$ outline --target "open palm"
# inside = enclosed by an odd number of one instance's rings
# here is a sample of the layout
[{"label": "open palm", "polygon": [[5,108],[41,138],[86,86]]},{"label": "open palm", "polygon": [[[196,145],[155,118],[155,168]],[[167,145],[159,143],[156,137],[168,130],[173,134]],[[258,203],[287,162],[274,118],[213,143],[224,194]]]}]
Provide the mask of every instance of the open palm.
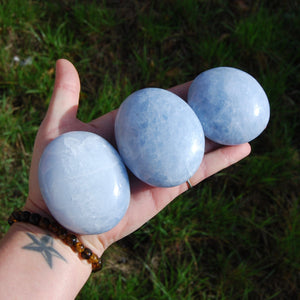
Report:
[{"label": "open palm", "polygon": [[[46,115],[40,127],[35,142],[30,172],[29,189],[29,195],[25,207],[31,211],[42,212],[49,214],[48,210],[40,192],[38,181],[38,164],[43,151],[49,142],[63,133],[71,131],[89,131],[100,135],[114,145],[114,123],[117,110],[112,111],[88,123],[81,122],[76,118],[79,103],[80,83],[78,74],[74,66],[67,60],[62,59],[57,61],[56,70],[56,77],[54,89],[50,104]],[[188,189],[187,183],[171,188],[164,188],[152,187],[144,183],[132,176],[130,177],[131,193],[131,198],[129,207],[124,217],[117,226],[105,233],[98,235],[86,235],[79,237],[83,242],[88,243],[90,247],[100,255],[109,245],[136,230],[160,211],[175,198]],[[231,146],[221,147],[207,140],[205,154],[203,160],[199,169],[190,180],[193,186],[204,179],[233,164],[245,157],[250,153],[250,146],[248,143],[236,146]],[[186,83],[169,89],[184,99],[186,98],[188,88],[190,83]]]}]

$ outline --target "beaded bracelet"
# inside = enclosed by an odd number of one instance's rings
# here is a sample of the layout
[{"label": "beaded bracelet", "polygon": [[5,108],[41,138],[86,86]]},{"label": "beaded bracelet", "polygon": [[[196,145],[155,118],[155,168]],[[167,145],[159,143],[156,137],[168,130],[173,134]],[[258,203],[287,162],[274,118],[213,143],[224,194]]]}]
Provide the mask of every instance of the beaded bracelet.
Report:
[{"label": "beaded bracelet", "polygon": [[92,266],[92,272],[96,272],[102,270],[102,263],[101,259],[88,248],[83,245],[79,240],[76,235],[70,232],[55,221],[42,216],[36,213],[32,213],[28,211],[15,210],[8,219],[8,224],[11,225],[17,222],[22,222],[29,223],[33,225],[38,226],[43,229],[49,230],[50,232],[54,234],[60,239],[67,245],[70,246],[73,251],[79,254],[82,259],[86,259]]}]

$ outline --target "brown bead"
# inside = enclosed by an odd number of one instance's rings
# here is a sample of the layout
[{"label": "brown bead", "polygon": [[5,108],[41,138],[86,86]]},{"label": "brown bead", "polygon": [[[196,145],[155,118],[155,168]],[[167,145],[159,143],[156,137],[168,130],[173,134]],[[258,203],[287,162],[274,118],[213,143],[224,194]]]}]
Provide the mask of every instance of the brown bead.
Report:
[{"label": "brown bead", "polygon": [[55,222],[50,222],[49,227],[48,225],[48,229],[54,233],[58,233],[57,232],[59,229],[59,225]]},{"label": "brown bead", "polygon": [[99,258],[98,257],[98,256],[93,253],[92,254],[88,260],[88,262],[93,263],[91,264],[95,263],[98,263]]},{"label": "brown bead", "polygon": [[79,253],[82,253],[83,252],[85,248],[83,244],[81,242],[77,242],[75,246],[75,250]]},{"label": "brown bead", "polygon": [[92,272],[94,273],[101,270],[102,268],[102,262],[100,258],[97,263],[92,263]]},{"label": "brown bead", "polygon": [[68,233],[68,231],[64,228],[61,227],[61,229],[60,227],[57,233],[58,237],[63,240],[65,239]]},{"label": "brown bead", "polygon": [[79,242],[78,238],[73,234],[71,234],[69,233],[64,240],[68,245],[72,247],[73,246],[77,245],[75,244]]},{"label": "brown bead", "polygon": [[31,215],[32,214],[28,211],[23,211],[20,216],[20,221],[23,222],[28,222]]},{"label": "brown bead", "polygon": [[92,253],[92,252],[89,248],[85,248],[83,252],[81,253],[81,257],[85,259],[89,259],[91,257]]},{"label": "brown bead", "polygon": [[29,220],[27,221],[33,225],[38,225],[41,218],[41,216],[39,214],[33,213],[31,215],[30,213]]},{"label": "brown bead", "polygon": [[16,221],[20,221],[21,220],[21,216],[22,212],[18,210],[15,210],[12,214],[13,218],[17,219],[16,220]]},{"label": "brown bead", "polygon": [[44,217],[42,217],[39,224],[41,228],[46,229],[48,229],[49,228],[50,222],[48,218]]}]

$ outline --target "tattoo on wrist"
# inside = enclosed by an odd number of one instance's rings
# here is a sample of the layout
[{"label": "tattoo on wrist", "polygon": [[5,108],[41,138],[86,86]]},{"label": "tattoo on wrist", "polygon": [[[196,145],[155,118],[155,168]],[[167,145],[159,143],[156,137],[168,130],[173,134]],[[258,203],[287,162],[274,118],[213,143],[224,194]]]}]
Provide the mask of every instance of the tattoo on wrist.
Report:
[{"label": "tattoo on wrist", "polygon": [[58,258],[66,262],[68,261],[53,247],[54,241],[54,240],[51,235],[46,234],[41,237],[40,238],[30,233],[26,233],[28,237],[33,241],[21,248],[23,249],[40,253],[44,258],[49,267],[52,269],[53,265],[53,258]]}]

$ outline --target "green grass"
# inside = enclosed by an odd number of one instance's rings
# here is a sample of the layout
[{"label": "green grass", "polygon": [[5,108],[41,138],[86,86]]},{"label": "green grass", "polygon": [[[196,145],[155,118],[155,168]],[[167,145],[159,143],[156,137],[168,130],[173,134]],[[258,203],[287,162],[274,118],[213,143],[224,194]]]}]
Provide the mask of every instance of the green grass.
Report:
[{"label": "green grass", "polygon": [[[27,194],[28,174],[34,138],[48,105],[54,81],[54,66],[57,59],[63,57],[72,61],[79,71],[82,86],[79,119],[88,121],[117,107],[133,91],[146,86],[168,87],[191,80],[199,73],[209,68],[226,65],[240,68],[253,75],[263,86],[270,100],[271,118],[267,130],[252,143],[252,153],[250,157],[210,178],[174,201],[171,205],[133,234],[108,249],[104,255],[104,269],[90,279],[77,298],[79,299],[296,299],[299,293],[300,279],[299,119],[300,45],[300,11],[298,1],[198,1],[194,0],[134,1],[37,1],[3,0],[0,8],[0,235],[4,234],[8,228],[5,219],[15,206],[22,206]],[[33,62],[27,66],[13,60],[17,55],[23,63],[29,57]]]}]

